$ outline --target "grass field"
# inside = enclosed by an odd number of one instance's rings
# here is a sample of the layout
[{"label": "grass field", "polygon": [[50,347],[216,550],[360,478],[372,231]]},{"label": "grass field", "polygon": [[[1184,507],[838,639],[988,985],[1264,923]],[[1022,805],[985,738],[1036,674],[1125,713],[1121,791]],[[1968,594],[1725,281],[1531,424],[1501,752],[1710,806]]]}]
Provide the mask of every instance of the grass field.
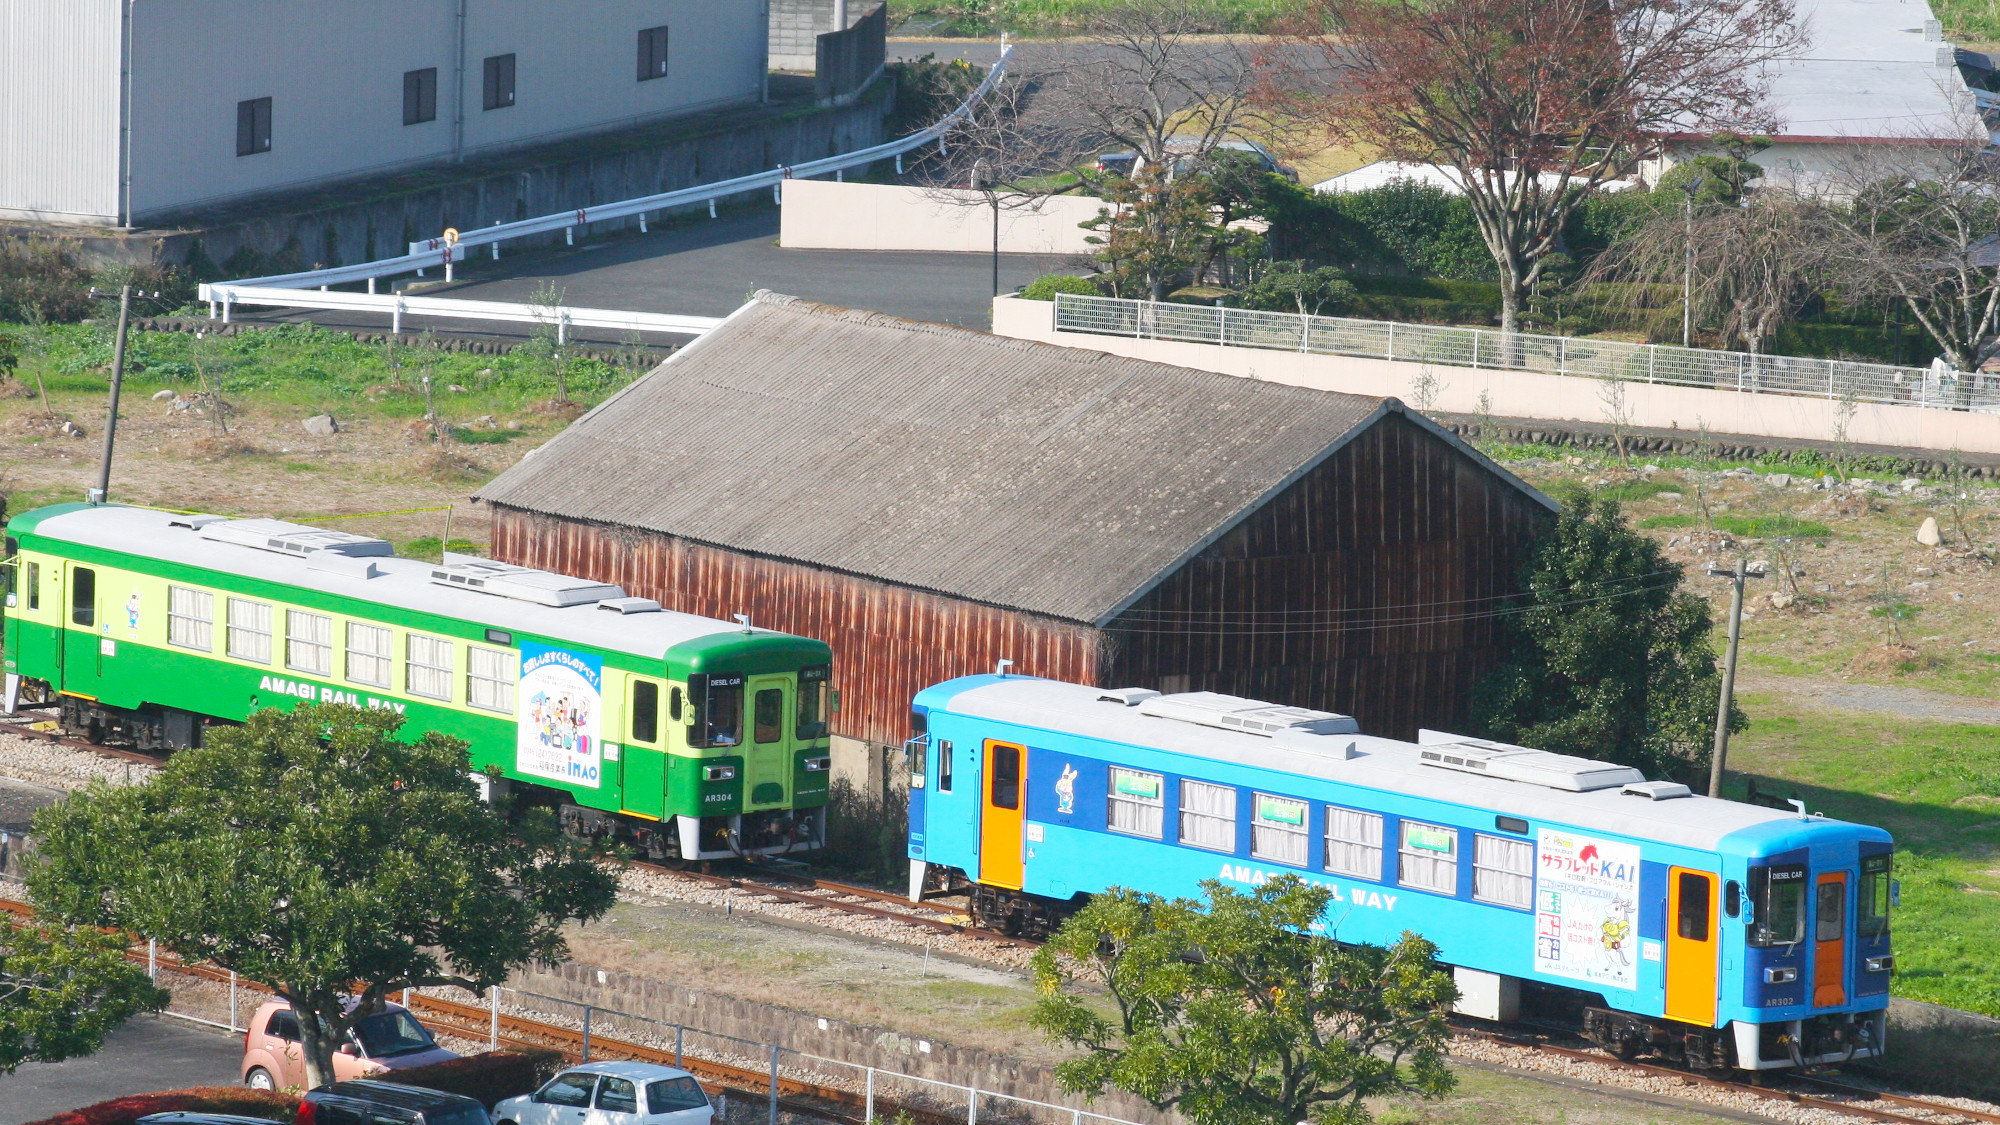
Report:
[{"label": "grass field", "polygon": [[1804,709],[1786,697],[1750,694],[1742,701],[1754,725],[1732,745],[1730,796],[1744,795],[1746,774],[1756,777],[1760,791],[1804,799],[1812,812],[1884,827],[1896,837],[1901,903],[1891,917],[1896,955],[1895,994],[2000,1017],[2000,727],[1918,722],[1901,717]]},{"label": "grass field", "polygon": [[[889,0],[891,27],[909,33],[957,36],[983,36],[1004,32],[1028,36],[1057,36],[1074,33],[1095,11],[1105,6],[1104,0]],[[1296,0],[1205,0],[1209,15],[1204,29],[1216,33],[1262,33],[1274,30],[1297,5]]]}]

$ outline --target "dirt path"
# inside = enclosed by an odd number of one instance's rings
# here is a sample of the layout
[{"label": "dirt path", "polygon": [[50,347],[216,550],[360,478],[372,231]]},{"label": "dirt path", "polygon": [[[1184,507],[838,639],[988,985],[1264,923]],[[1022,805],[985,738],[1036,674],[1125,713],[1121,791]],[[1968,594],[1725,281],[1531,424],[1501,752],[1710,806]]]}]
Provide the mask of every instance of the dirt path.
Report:
[{"label": "dirt path", "polygon": [[1766,693],[1813,701],[1813,705],[1832,709],[1888,714],[1916,720],[2000,726],[2000,701],[1891,685],[1820,680],[1742,669],[1738,673],[1738,691],[1746,693]]}]

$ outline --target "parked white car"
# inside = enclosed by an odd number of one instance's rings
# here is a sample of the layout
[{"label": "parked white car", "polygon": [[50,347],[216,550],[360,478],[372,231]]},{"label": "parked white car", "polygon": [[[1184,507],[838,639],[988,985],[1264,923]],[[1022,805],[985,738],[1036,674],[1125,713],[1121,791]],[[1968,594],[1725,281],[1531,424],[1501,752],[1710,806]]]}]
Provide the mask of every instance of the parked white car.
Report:
[{"label": "parked white car", "polygon": [[687,1071],[666,1066],[633,1062],[586,1063],[557,1075],[537,1092],[500,1101],[490,1116],[499,1125],[711,1125],[713,1110],[704,1091]]}]

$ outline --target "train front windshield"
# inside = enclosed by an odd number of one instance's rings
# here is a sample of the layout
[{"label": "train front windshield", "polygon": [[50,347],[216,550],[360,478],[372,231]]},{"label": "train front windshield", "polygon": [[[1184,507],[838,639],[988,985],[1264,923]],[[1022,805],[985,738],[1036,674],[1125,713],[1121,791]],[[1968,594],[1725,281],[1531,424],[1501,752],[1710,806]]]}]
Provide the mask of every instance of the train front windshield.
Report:
[{"label": "train front windshield", "polygon": [[1805,868],[1802,864],[1754,868],[1750,872],[1750,894],[1753,916],[1749,940],[1751,945],[1763,947],[1796,944],[1804,940],[1807,882]]}]

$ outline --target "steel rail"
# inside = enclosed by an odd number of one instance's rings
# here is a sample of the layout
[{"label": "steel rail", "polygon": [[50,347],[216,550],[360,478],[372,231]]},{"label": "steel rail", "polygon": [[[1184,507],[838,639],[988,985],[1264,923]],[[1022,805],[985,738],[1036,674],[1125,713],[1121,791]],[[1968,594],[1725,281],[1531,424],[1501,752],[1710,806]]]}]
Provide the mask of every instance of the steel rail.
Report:
[{"label": "steel rail", "polygon": [[[660,875],[684,877],[713,886],[810,906],[827,907],[842,911],[1023,948],[1039,948],[1042,943],[1029,939],[1015,937],[969,925],[907,912],[868,906],[771,886],[736,877],[673,869],[644,863],[633,863],[633,867]],[[831,893],[848,893],[838,883],[822,887]]]},{"label": "steel rail", "polygon": [[163,759],[159,756],[105,746],[74,738],[55,731],[44,731],[36,729],[18,717],[0,718],[0,733],[9,733],[81,750],[108,759],[140,763],[158,767]]}]

